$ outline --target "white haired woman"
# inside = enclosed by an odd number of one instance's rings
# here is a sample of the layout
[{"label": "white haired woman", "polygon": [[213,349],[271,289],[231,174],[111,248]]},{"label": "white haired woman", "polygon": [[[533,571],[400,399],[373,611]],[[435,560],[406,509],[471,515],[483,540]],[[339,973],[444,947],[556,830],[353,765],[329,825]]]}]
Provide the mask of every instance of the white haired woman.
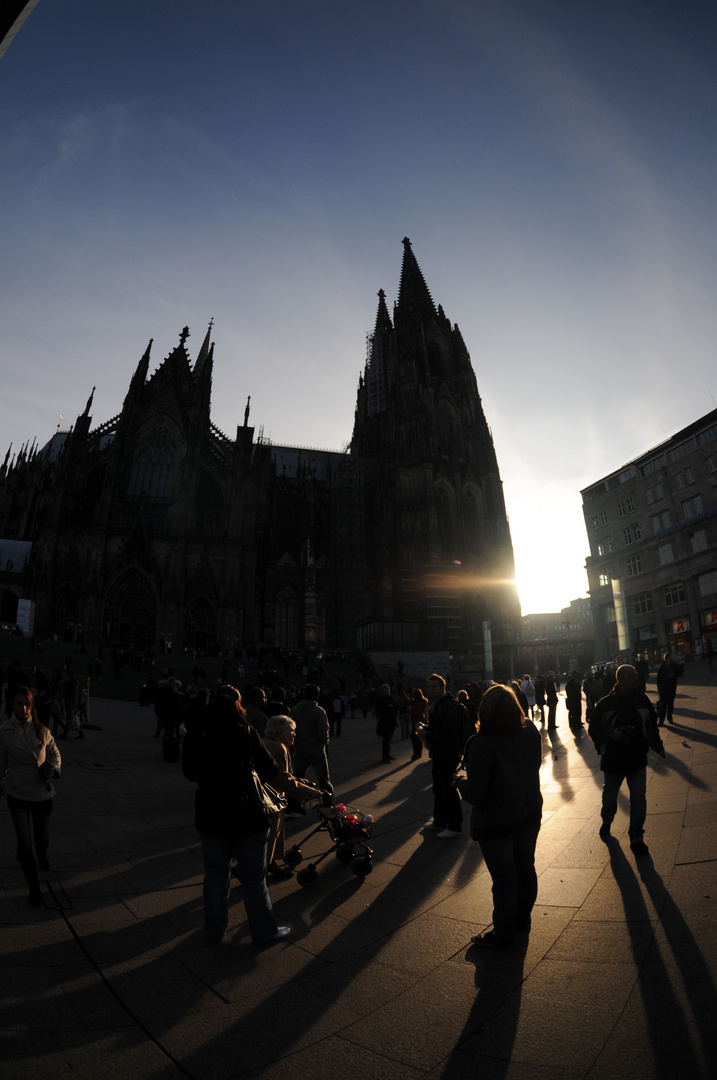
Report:
[{"label": "white haired woman", "polygon": [[[295,721],[286,715],[276,715],[268,719],[263,739],[264,744],[274,758],[279,771],[272,781],[272,787],[291,798],[300,802],[317,794],[316,789],[296,778],[291,771],[290,749],[294,742],[296,731]],[[279,877],[287,878],[293,875],[293,871],[283,863],[285,849],[284,812],[272,817],[269,844],[268,872]],[[283,860],[281,866],[277,859]]]}]

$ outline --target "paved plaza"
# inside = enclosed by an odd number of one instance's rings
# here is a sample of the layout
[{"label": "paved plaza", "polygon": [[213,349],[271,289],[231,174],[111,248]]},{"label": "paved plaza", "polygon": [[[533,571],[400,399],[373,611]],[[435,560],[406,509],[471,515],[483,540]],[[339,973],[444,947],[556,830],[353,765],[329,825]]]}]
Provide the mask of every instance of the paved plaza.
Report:
[{"label": "paved plaza", "polygon": [[[4,1080],[42,1077],[222,1080],[229,1077],[317,1080],[579,1080],[717,1078],[717,679],[695,665],[678,692],[675,726],[665,728],[666,761],[650,756],[646,837],[651,855],[637,862],[629,849],[624,795],[608,845],[598,839],[601,773],[588,734],[573,735],[561,697],[558,731],[543,735],[544,819],[537,850],[539,894],[528,945],[510,950],[479,950],[469,940],[491,922],[490,882],[478,846],[467,837],[445,841],[420,831],[432,810],[429,761],[410,762],[410,742],[394,742],[395,762],[383,765],[372,718],[345,719],[342,737],[331,744],[331,765],[338,796],[375,817],[373,874],[358,878],[332,854],[321,863],[317,885],[302,890],[293,878],[269,886],[279,921],[294,928],[288,941],[260,949],[249,943],[239,884],[233,886],[229,934],[220,946],[207,943],[202,922],[201,857],[193,824],[193,786],[162,756],[151,711],[127,702],[95,701],[86,739],[60,740],[63,764],[52,823],[51,872],[43,875],[44,908],[30,908],[14,852],[14,834],[5,803],[0,810],[0,916],[1,1074]],[[306,858],[327,848],[320,835],[303,847]],[[304,822],[287,823],[290,837],[308,832]]]}]

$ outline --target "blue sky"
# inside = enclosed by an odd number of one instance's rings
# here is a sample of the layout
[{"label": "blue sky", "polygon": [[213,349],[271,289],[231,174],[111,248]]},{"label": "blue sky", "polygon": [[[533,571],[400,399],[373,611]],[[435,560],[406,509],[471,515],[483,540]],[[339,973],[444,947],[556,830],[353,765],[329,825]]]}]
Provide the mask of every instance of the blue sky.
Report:
[{"label": "blue sky", "polygon": [[379,287],[396,299],[404,235],[408,235],[434,298],[460,327],[472,358],[504,481],[524,613],[558,609],[586,591],[584,560],[588,550],[578,490],[715,407],[716,255],[717,8],[711,3],[612,0],[433,0],[246,2],[239,0],[41,0],[0,64],[0,358],[0,446],[50,438],[60,418],[72,423],[95,384],[94,423],[118,414],[132,373],[151,336],[155,366],[172,350],[185,323],[195,353],[213,316],[216,363],[212,420],[230,436],[252,397],[251,421],[275,442],[338,448],[349,439],[367,332],[373,329]]}]

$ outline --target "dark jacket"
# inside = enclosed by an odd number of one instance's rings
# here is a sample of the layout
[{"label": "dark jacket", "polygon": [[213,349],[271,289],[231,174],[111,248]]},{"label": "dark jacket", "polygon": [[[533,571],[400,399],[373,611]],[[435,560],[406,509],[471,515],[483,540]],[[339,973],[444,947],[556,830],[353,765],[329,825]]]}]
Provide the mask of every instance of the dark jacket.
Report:
[{"label": "dark jacket", "polygon": [[473,806],[471,817],[471,835],[476,840],[492,838],[510,834],[520,828],[540,822],[543,802],[540,787],[540,771],[542,755],[541,736],[532,721],[527,720],[516,732],[504,736],[479,734],[469,740],[465,754],[467,778],[457,784],[462,797]]},{"label": "dark jacket", "polygon": [[656,677],[656,681],[659,693],[666,696],[670,695],[674,696],[678,678],[682,676],[683,672],[682,666],[673,661],[666,662],[663,660],[658,669]]},{"label": "dark jacket", "polygon": [[252,765],[262,782],[269,782],[279,773],[274,759],[264,745],[258,733],[236,711],[217,704],[208,707],[187,731],[182,748],[182,769],[187,779],[198,784],[195,799],[195,823],[198,830],[216,836],[246,835],[263,831],[270,825],[267,816],[258,810],[247,811],[246,788],[242,781],[243,765]]},{"label": "dark jacket", "polygon": [[452,763],[455,769],[462,756],[466,742],[475,729],[464,706],[453,698],[447,691],[427,712],[428,743],[434,760],[448,765]]},{"label": "dark jacket", "polygon": [[325,710],[314,701],[303,699],[293,707],[289,715],[294,720],[296,727],[296,736],[293,751],[311,754],[319,750],[323,751],[329,742],[329,722]]},{"label": "dark jacket", "polygon": [[[596,705],[589,723],[588,732],[601,758],[600,765],[603,772],[626,773],[646,767],[649,747],[660,753],[663,747],[659,732],[655,710],[649,698],[639,691],[627,696],[623,695],[617,683],[610,693],[600,699]],[[623,731],[622,739],[617,740],[613,738],[614,731]]]},{"label": "dark jacket", "polygon": [[375,710],[377,718],[376,733],[379,737],[390,739],[397,725],[397,716],[399,709],[398,705],[389,695],[378,693],[375,700]]}]

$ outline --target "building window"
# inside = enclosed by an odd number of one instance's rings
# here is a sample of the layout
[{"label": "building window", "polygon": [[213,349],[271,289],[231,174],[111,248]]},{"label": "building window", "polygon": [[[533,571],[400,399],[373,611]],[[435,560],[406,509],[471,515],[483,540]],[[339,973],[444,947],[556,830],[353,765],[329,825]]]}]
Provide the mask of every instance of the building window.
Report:
[{"label": "building window", "polygon": [[697,516],[702,513],[704,509],[703,502],[701,495],[697,495],[692,498],[687,500],[682,503],[684,518],[687,520]]},{"label": "building window", "polygon": [[696,439],[697,445],[703,445],[717,438],[717,424],[714,424],[697,435]]},{"label": "building window", "polygon": [[610,536],[605,536],[598,544],[598,555],[603,556],[607,554],[612,551],[612,544]]},{"label": "building window", "polygon": [[674,555],[671,542],[658,547],[657,551],[658,557],[658,562],[660,566],[666,565],[674,561]]},{"label": "building window", "polygon": [[651,517],[651,520],[654,534],[656,535],[662,530],[670,526],[671,522],[670,513],[667,509],[660,513]]},{"label": "building window", "polygon": [[152,430],[135,452],[127,493],[128,499],[152,502],[168,502],[172,499],[176,469],[176,455],[172,438],[167,428],[161,425]]},{"label": "building window", "polygon": [[708,547],[707,534],[705,530],[698,530],[691,536],[691,551],[694,554],[707,550]]},{"label": "building window", "polygon": [[661,482],[654,485],[653,487],[646,490],[646,500],[649,505],[664,497],[664,492],[662,483]]},{"label": "building window", "polygon": [[685,442],[673,448],[668,454],[668,460],[672,462],[693,451],[695,447],[695,440],[693,436]]},{"label": "building window", "polygon": [[628,466],[627,468],[621,471],[618,475],[618,483],[622,484],[633,478],[634,474],[634,466]]},{"label": "building window", "polygon": [[598,513],[592,515],[592,528],[598,528],[607,524],[608,522],[608,516],[606,511],[604,509]]},{"label": "building window", "polygon": [[667,607],[685,603],[685,591],[683,582],[677,582],[665,587],[664,594],[664,602]]},{"label": "building window", "polygon": [[640,540],[641,538],[641,532],[638,524],[634,524],[623,530],[624,541],[626,545],[629,545]]},{"label": "building window", "polygon": [[616,616],[615,609],[614,605],[610,605],[604,608],[604,619],[605,623],[616,623]]},{"label": "building window", "polygon": [[682,489],[686,486],[694,482],[694,475],[692,467],[686,467],[683,471],[676,474],[675,479],[676,485],[678,489]]},{"label": "building window", "polygon": [[629,576],[633,576],[641,572],[642,572],[642,566],[641,555],[630,556],[626,561],[627,573]]},{"label": "building window", "polygon": [[632,498],[627,498],[618,504],[618,511],[620,518],[634,512],[635,508]]},{"label": "building window", "polygon": [[639,594],[633,598],[633,611],[635,615],[642,615],[653,611],[653,603],[651,593],[642,593],[644,594]]},{"label": "building window", "polygon": [[610,576],[609,572],[600,572],[598,580],[600,587],[607,587],[610,583]]},{"label": "building window", "polygon": [[697,585],[700,597],[706,597],[717,593],[717,570],[714,570],[701,575],[697,578]]},{"label": "building window", "polygon": [[709,473],[713,473],[717,472],[717,457],[714,455],[710,455],[706,460],[707,469]]},{"label": "building window", "polygon": [[645,477],[664,467],[664,456],[660,456],[640,467],[639,471],[641,476]]}]

